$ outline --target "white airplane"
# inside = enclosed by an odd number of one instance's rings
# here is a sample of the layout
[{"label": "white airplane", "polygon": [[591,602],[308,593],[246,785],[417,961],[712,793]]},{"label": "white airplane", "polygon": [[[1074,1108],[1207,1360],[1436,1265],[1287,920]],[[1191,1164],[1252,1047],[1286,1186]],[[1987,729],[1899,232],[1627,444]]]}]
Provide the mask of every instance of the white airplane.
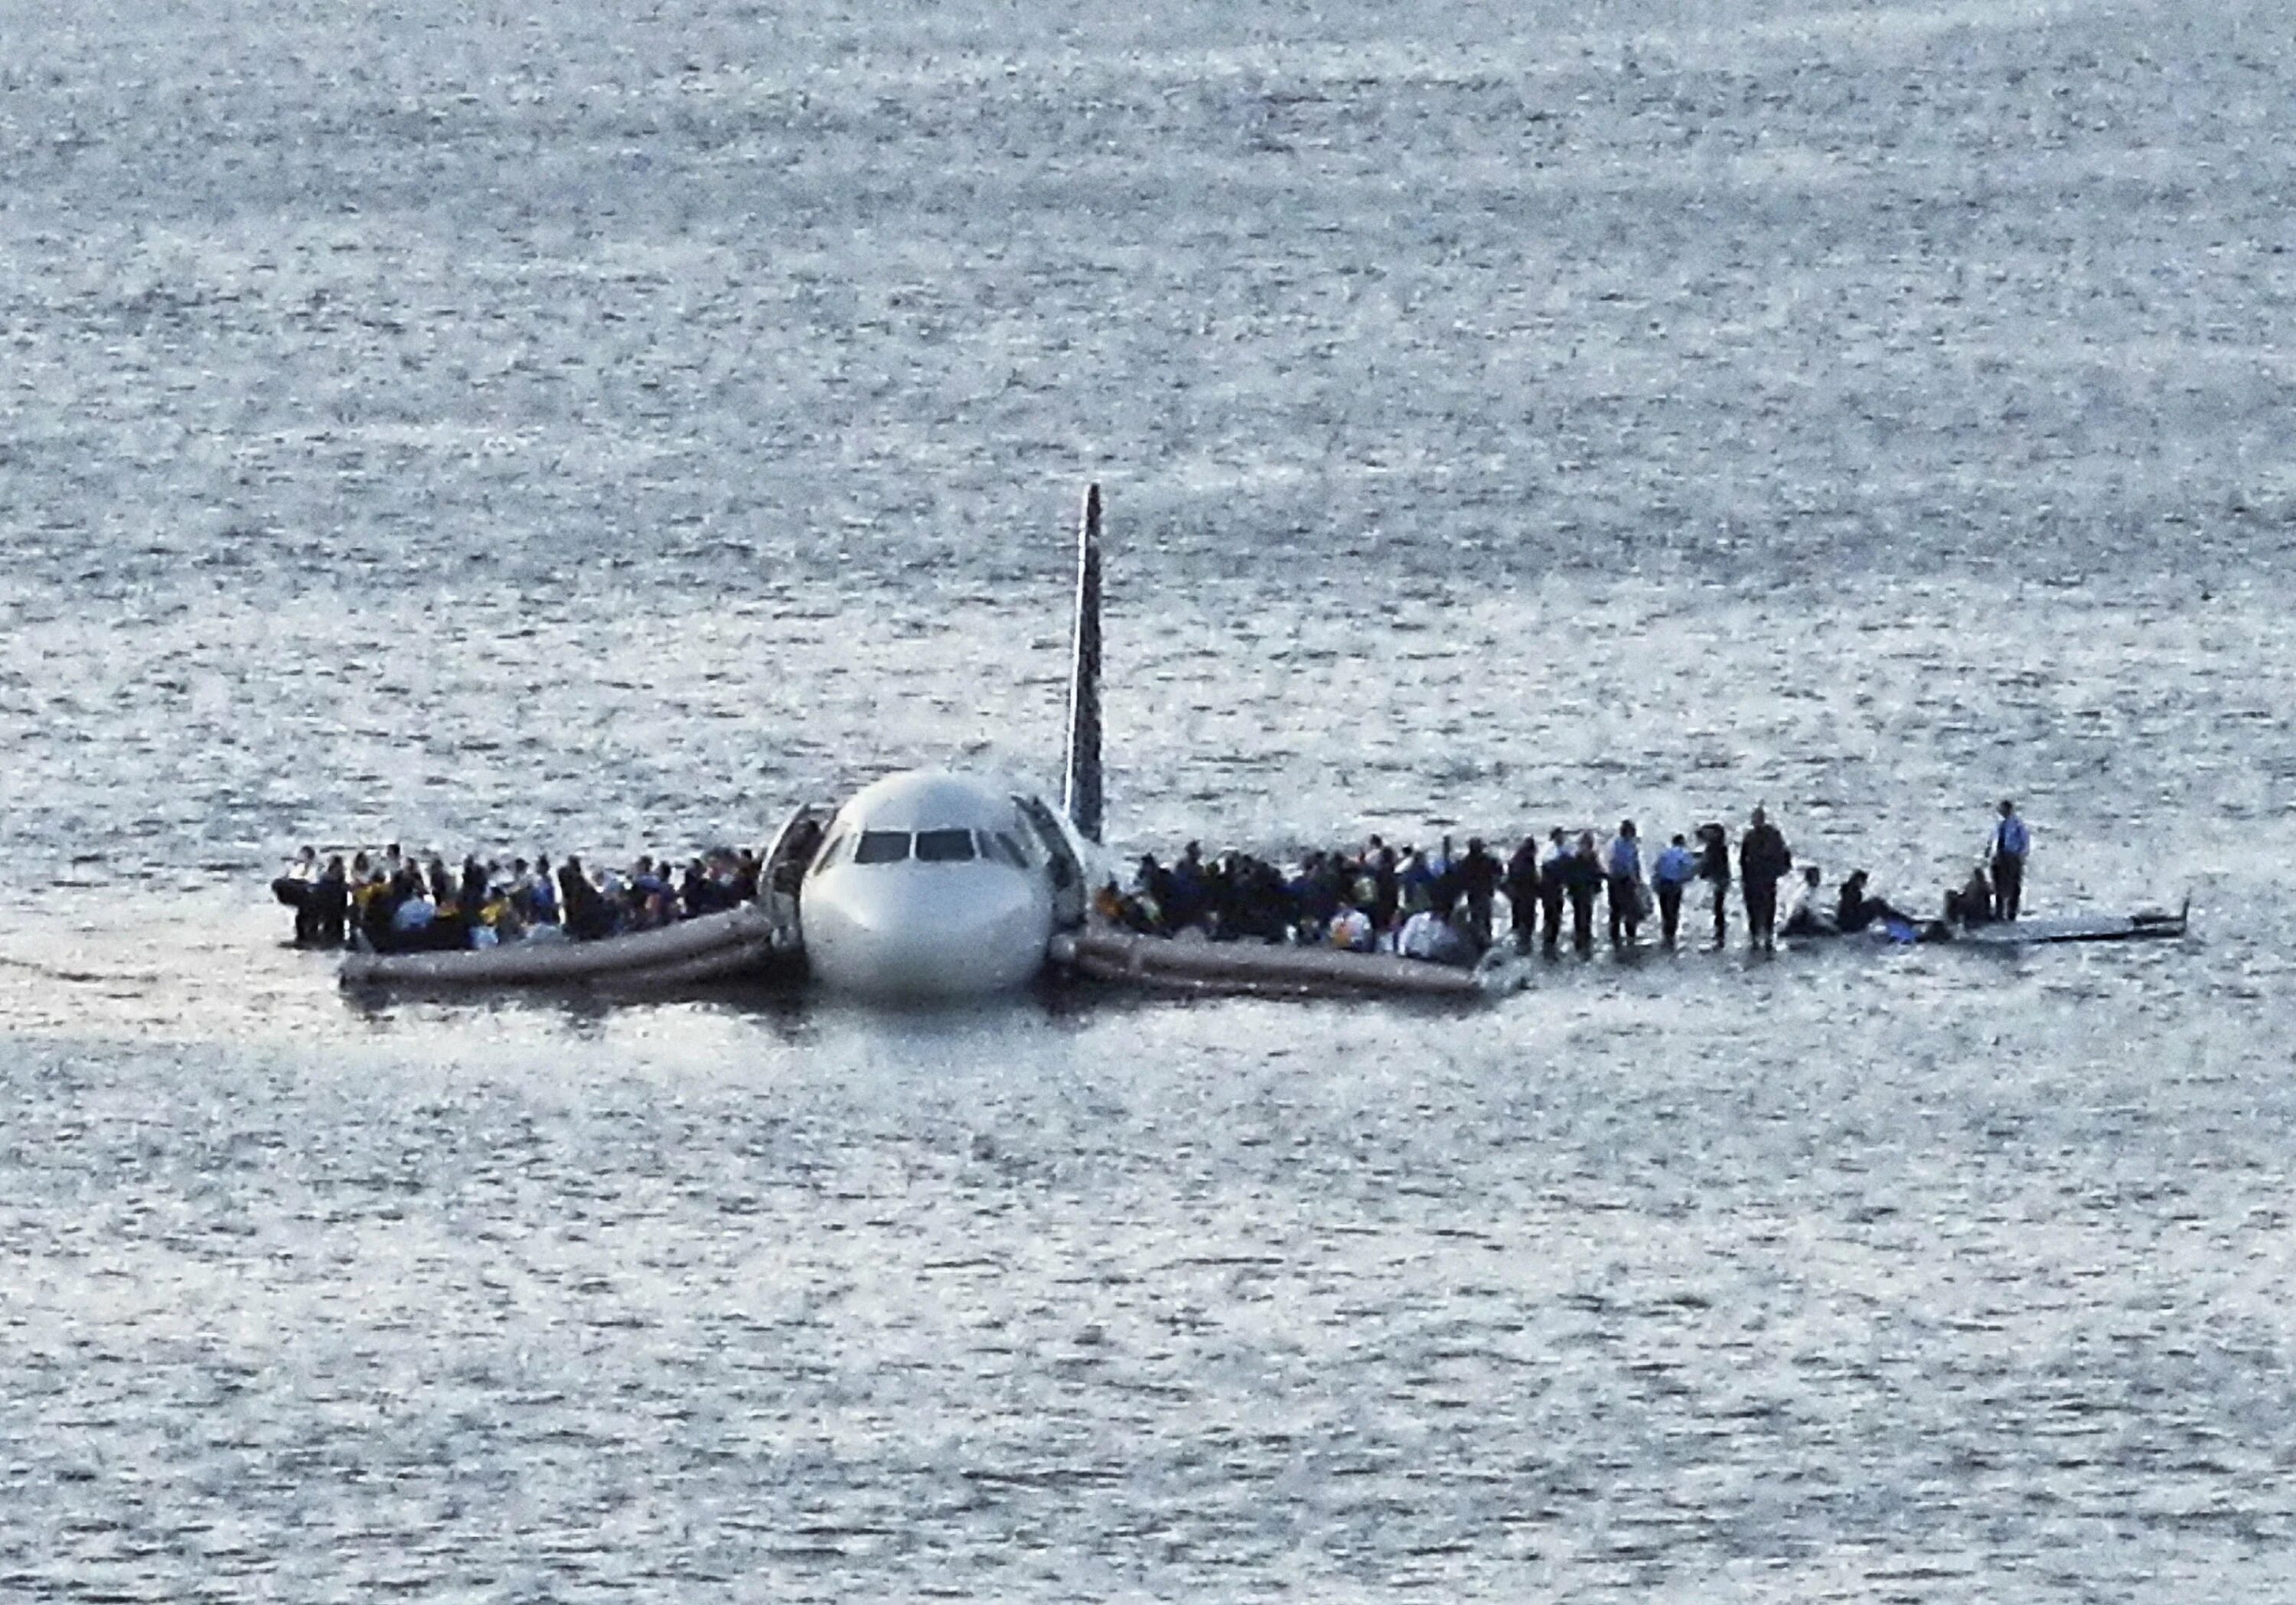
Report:
[{"label": "white airplane", "polygon": [[[987,775],[914,770],[890,775],[863,789],[836,810],[795,888],[796,918],[808,966],[815,979],[832,990],[880,999],[944,999],[998,992],[1026,985],[1044,970],[1054,936],[1084,923],[1089,888],[1108,874],[1101,843],[1103,801],[1100,744],[1100,494],[1090,487],[1080,531],[1066,776],[1062,803]],[[784,826],[769,864],[804,815]]]},{"label": "white airplane", "polygon": [[349,954],[340,973],[344,986],[572,985],[648,988],[740,979],[779,969],[800,952],[812,978],[830,990],[885,1002],[984,996],[1026,985],[1054,963],[1112,980],[1301,993],[1476,991],[1479,982],[1464,970],[1398,958],[1330,951],[1151,941],[1085,929],[1090,891],[1116,877],[1102,844],[1100,494],[1089,487],[1080,534],[1065,783],[1059,806],[1036,790],[986,775],[936,771],[899,772],[860,790],[820,827],[818,807],[800,807],[784,823],[765,856],[766,894],[758,901],[660,929],[588,942],[515,942],[482,948]]}]

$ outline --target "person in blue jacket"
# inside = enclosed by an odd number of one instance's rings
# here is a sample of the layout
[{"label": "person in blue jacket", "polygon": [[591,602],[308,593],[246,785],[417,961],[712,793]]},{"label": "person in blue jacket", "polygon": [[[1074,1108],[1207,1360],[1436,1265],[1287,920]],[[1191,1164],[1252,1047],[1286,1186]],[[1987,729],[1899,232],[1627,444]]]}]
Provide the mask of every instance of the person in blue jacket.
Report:
[{"label": "person in blue jacket", "polygon": [[1990,858],[1995,917],[2004,921],[2015,921],[2019,916],[2025,865],[2030,848],[2030,832],[2013,801],[2005,798],[1998,804],[1998,821],[1992,831]]},{"label": "person in blue jacket", "polygon": [[1660,917],[1662,944],[1671,950],[1677,944],[1681,906],[1687,884],[1696,877],[1696,863],[1686,845],[1685,835],[1677,832],[1652,866],[1652,881]]}]

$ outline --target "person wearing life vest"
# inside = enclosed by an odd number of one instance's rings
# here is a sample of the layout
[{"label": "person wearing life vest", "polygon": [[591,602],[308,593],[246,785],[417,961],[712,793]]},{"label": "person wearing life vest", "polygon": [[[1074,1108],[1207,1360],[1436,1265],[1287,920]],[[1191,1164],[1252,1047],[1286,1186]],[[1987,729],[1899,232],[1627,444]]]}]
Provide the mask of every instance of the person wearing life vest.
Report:
[{"label": "person wearing life vest", "polygon": [[2003,799],[1998,806],[1999,819],[1992,832],[1990,859],[1995,918],[2012,921],[2019,917],[2025,863],[2030,848],[2030,831],[2011,799]]}]

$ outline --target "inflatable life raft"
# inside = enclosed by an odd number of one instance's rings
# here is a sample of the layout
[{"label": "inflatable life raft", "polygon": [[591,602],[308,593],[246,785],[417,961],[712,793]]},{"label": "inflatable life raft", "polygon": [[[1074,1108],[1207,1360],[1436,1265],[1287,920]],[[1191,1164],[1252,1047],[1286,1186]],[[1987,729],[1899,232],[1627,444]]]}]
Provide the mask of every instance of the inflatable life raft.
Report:
[{"label": "inflatable life raft", "polygon": [[1381,954],[1361,954],[1329,948],[1204,941],[1134,934],[1095,925],[1053,938],[1051,957],[1082,974],[1103,981],[1196,992],[1297,996],[1397,995],[1461,998],[1485,995],[1497,990],[1488,970],[1471,970]]},{"label": "inflatable life raft", "polygon": [[621,988],[659,988],[774,977],[802,969],[802,952],[792,924],[778,919],[767,902],[758,902],[651,930],[586,942],[521,941],[491,947],[398,954],[357,953],[344,959],[339,979],[345,987],[480,987],[517,986],[581,986]]}]

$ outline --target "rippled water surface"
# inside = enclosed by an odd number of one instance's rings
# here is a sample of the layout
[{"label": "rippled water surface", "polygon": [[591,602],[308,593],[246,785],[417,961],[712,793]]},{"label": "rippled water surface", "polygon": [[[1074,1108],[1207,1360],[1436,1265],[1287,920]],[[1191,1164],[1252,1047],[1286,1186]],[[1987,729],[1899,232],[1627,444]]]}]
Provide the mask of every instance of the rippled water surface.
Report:
[{"label": "rippled water surface", "polygon": [[[2296,1594],[2291,1189],[2296,644],[2289,16],[2264,4],[1997,4],[1255,7],[570,8],[546,15],[194,1],[170,12],[27,7],[0,17],[0,1593],[30,1598],[978,1598],[2266,1599]],[[2193,896],[2188,942],[2006,956],[1934,948],[1565,962],[1489,1011],[1043,997],[959,1015],[875,1015],[794,997],[607,1005],[346,1001],[322,958],[289,950],[262,882],[303,839],[623,856],[763,836],[790,804],[919,761],[1056,768],[1068,528],[1086,478],[1110,489],[1111,831],[1126,848],[1697,822],[1768,804],[1803,856],[1927,905],[2013,793],[2035,822],[2034,905],[2117,909]]]}]

